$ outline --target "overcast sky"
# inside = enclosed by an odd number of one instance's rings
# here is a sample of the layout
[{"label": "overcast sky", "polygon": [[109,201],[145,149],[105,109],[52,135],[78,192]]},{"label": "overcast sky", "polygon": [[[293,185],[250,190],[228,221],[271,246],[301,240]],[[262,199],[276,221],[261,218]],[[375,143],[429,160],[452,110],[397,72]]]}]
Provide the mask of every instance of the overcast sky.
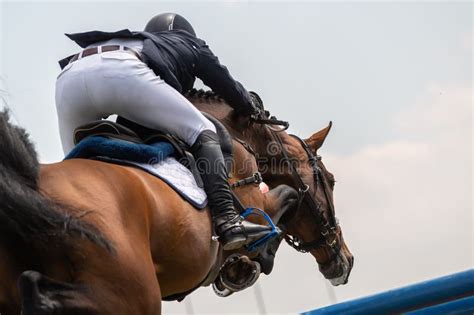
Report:
[{"label": "overcast sky", "polygon": [[[1,91],[17,122],[29,130],[44,163],[62,159],[54,102],[54,83],[59,70],[56,60],[80,50],[62,34],[97,29],[110,31],[126,28],[139,31],[154,14],[166,11],[175,11],[187,17],[233,75],[249,89],[257,91],[274,114],[291,122],[291,131],[303,136],[309,136],[332,120],[334,126],[321,153],[328,168],[335,173],[337,181],[335,194],[336,210],[349,245],[355,256],[355,266],[348,285],[335,288],[334,294],[339,301],[466,269],[473,267],[472,156],[472,3],[400,2],[396,3],[254,2],[112,2],[53,2],[49,3],[0,1],[0,59]],[[331,302],[326,285],[312,258],[283,245],[278,255],[273,275],[259,279],[267,312],[284,313],[308,310]],[[165,312],[185,313],[193,309],[195,313],[258,313],[254,289],[224,299],[214,296],[210,288],[202,288],[182,303],[165,303]]]}]

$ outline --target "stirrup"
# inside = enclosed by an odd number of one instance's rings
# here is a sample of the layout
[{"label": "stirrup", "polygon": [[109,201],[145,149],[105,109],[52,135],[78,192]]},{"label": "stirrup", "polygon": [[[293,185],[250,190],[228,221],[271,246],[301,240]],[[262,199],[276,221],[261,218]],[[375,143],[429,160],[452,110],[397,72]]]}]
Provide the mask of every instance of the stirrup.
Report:
[{"label": "stirrup", "polygon": [[250,207],[239,215],[244,219],[251,215],[259,215],[263,217],[268,223],[271,228],[271,231],[263,237],[252,242],[244,246],[250,252],[254,251],[266,243],[271,239],[280,235],[281,231],[278,227],[276,227],[269,215],[262,210],[262,209]]}]

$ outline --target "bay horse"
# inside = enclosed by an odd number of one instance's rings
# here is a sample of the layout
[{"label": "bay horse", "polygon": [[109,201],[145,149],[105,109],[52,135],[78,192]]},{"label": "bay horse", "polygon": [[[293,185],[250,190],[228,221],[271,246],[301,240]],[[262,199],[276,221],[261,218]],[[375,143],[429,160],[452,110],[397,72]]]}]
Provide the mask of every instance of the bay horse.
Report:
[{"label": "bay horse", "polygon": [[[232,108],[221,98],[210,91],[192,90],[188,95],[189,99],[200,110],[211,114],[222,122],[236,139],[238,139],[258,161],[259,170],[263,175],[265,181],[271,188],[283,184],[289,185],[298,190],[300,195],[298,207],[290,214],[282,218],[282,223],[285,227],[285,239],[290,246],[303,253],[309,252],[315,259],[321,274],[335,286],[347,283],[354,263],[354,258],[343,237],[342,230],[335,216],[335,208],[333,198],[333,191],[335,183],[334,175],[328,171],[318,153],[331,129],[332,123],[327,127],[315,133],[305,140],[286,132],[287,123],[270,116],[269,112],[262,108],[262,116],[242,122],[237,122],[232,119]],[[275,125],[284,125],[285,128],[275,129]],[[270,213],[272,217],[276,214]]]},{"label": "bay horse", "polygon": [[[175,247],[160,256],[149,251],[150,246],[169,248],[167,237],[182,242],[194,233],[176,235],[169,232],[158,236],[153,233],[157,218],[171,220],[166,213],[145,218],[139,223],[130,224],[128,220],[138,211],[158,201],[152,192],[169,188],[155,179],[144,178],[139,170],[94,161],[74,160],[40,167],[39,176],[35,154],[22,130],[5,123],[7,131],[2,134],[16,134],[12,141],[2,139],[2,146],[6,152],[14,152],[12,156],[30,156],[23,161],[12,158],[1,164],[6,185],[1,192],[13,187],[39,201],[35,203],[33,220],[22,221],[17,218],[6,228],[2,225],[2,240],[0,250],[12,257],[0,266],[0,278],[7,279],[0,288],[0,311],[4,314],[16,314],[19,308],[19,294],[15,287],[15,280],[24,269],[45,270],[44,265],[48,266],[46,276],[35,272],[23,273],[19,281],[26,306],[33,305],[33,313],[39,314],[38,309],[46,307],[45,315],[51,307],[70,313],[85,314],[159,313],[160,306],[159,298],[178,292],[183,292],[199,283],[210,268],[202,248],[196,247],[185,250]],[[302,142],[282,131],[276,135],[272,128],[252,122],[242,129],[232,118],[230,107],[217,97],[209,93],[195,93],[188,96],[198,108],[219,118],[229,129],[240,145],[236,151],[248,160],[250,155],[259,158],[258,168],[264,173],[267,183],[274,188],[266,197],[257,192],[241,199],[248,204],[260,205],[275,216],[283,204],[295,198],[284,186],[276,187],[284,182],[300,190],[299,205],[285,221],[285,238],[290,245],[303,252],[309,251],[316,259],[323,275],[335,285],[346,283],[353,263],[353,258],[345,243],[338,223],[327,226],[335,218],[332,196],[333,177],[318,158],[315,163],[318,168],[315,173],[314,157],[307,150],[317,153],[329,131],[328,127]],[[209,215],[192,210],[179,220],[170,221],[183,227],[197,217],[206,222],[198,228],[210,229]],[[199,273],[195,265],[175,272],[174,267],[183,267],[183,261],[172,257],[199,258],[206,266],[206,272]],[[31,207],[30,203],[7,196],[0,195],[0,208]],[[268,168],[269,163],[285,161],[292,158],[299,162],[294,166],[290,163],[284,163],[281,169]],[[111,230],[110,221],[134,232],[130,235]],[[132,203],[136,212],[123,212],[113,210]],[[174,200],[161,201],[160,206],[169,206],[183,201],[176,195]],[[144,277],[137,269],[146,269],[152,277]],[[136,237],[146,225],[147,237]],[[137,185],[122,187],[116,183],[133,182]],[[147,187],[145,199],[137,187]],[[281,146],[276,152],[269,149],[269,144]],[[140,260],[140,254],[148,255],[147,264]],[[117,262],[121,259],[131,259],[124,265]],[[64,191],[71,193],[71,197],[64,198]],[[112,211],[111,220],[103,215]],[[131,292],[141,292],[139,296],[131,296]],[[94,183],[84,181],[93,177]],[[6,199],[14,205],[3,204]],[[145,245],[136,247],[134,241]],[[109,196],[121,196],[118,200]],[[116,247],[120,243],[119,255]],[[209,233],[206,238],[209,247]],[[155,264],[161,259],[163,264]]]},{"label": "bay horse", "polygon": [[[161,314],[161,298],[193,289],[204,279],[216,260],[219,245],[212,237],[210,212],[196,210],[163,181],[136,168],[83,159],[74,159],[46,165],[39,165],[35,151],[24,129],[11,125],[7,112],[1,112],[0,117],[0,231],[0,309],[1,315],[34,314]],[[290,207],[296,199],[296,192],[288,186],[282,185],[265,194],[260,193],[259,185],[251,184],[237,188],[235,192],[243,205],[266,209]],[[250,176],[258,170],[256,160],[239,143],[234,141],[233,181]]]}]

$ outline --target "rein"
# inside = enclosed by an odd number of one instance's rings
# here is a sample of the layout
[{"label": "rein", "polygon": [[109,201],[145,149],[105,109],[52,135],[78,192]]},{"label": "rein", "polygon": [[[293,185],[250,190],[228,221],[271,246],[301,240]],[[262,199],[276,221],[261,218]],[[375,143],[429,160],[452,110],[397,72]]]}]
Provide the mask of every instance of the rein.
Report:
[{"label": "rein", "polygon": [[279,120],[274,116],[270,116],[270,112],[268,111],[261,111],[261,112],[257,114],[250,117],[251,121],[257,124],[266,125],[272,125],[283,126],[283,128],[277,131],[284,131],[288,129],[289,127],[289,122],[281,120]]}]

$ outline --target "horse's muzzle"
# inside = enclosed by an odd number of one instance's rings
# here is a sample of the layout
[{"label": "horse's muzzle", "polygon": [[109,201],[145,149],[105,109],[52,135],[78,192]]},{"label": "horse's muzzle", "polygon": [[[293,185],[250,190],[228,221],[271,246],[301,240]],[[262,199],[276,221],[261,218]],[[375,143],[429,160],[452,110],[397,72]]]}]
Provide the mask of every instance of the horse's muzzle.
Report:
[{"label": "horse's muzzle", "polygon": [[334,260],[330,263],[326,265],[319,265],[319,269],[326,279],[328,279],[334,287],[335,286],[342,285],[348,283],[349,276],[353,266],[354,261],[354,257],[351,255],[348,257],[341,251]]}]

